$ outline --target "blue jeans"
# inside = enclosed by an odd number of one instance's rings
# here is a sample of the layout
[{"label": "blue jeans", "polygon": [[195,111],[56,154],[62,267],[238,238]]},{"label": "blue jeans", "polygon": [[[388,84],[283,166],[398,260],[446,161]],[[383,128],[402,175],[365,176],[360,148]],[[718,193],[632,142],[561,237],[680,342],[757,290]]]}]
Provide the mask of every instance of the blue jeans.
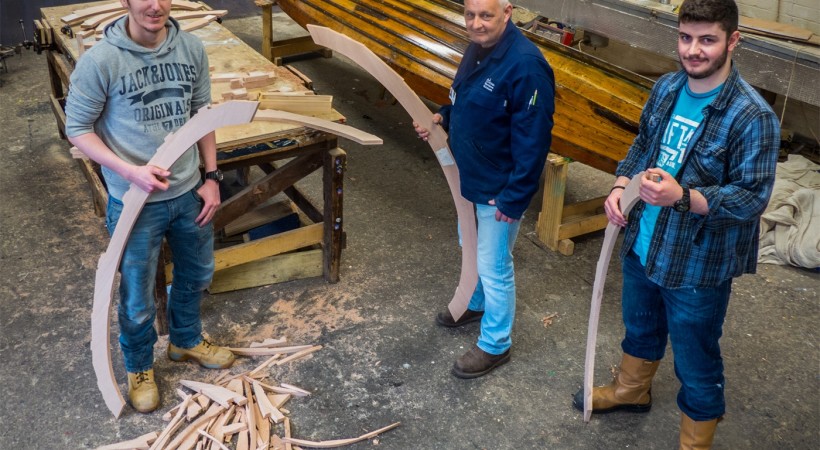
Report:
[{"label": "blue jeans", "polygon": [[511,347],[511,334],[515,311],[515,283],[512,251],[520,226],[520,220],[511,224],[495,219],[496,206],[476,204],[477,234],[477,268],[479,279],[474,293],[467,308],[476,311],[485,311],[481,324],[481,332],[477,345],[485,352],[496,355],[504,353]]},{"label": "blue jeans", "polygon": [[681,384],[677,400],[680,410],[695,421],[711,420],[723,416],[725,410],[723,364],[720,352],[719,341],[731,291],[731,279],[713,288],[691,288],[671,289],[663,288],[648,279],[637,255],[631,250],[623,261],[622,313],[626,331],[622,346],[624,352],[635,357],[653,361],[663,359],[668,335],[672,343],[675,373]]},{"label": "blue jeans", "polygon": [[[151,369],[153,364],[153,347],[157,340],[157,335],[154,325],[156,314],[155,299],[156,271],[163,237],[167,238],[172,253],[173,269],[173,279],[167,307],[168,315],[170,342],[179,347],[188,348],[198,345],[202,341],[200,311],[202,291],[210,284],[214,269],[213,246],[213,224],[200,227],[194,222],[203,207],[200,197],[192,190],[174,199],[146,204],[134,226],[125,249],[120,267],[121,280],[119,288],[120,300],[118,311],[120,331],[119,341],[124,357],[126,370],[133,373]],[[109,196],[106,223],[109,233],[113,233],[122,211],[123,203]]]}]

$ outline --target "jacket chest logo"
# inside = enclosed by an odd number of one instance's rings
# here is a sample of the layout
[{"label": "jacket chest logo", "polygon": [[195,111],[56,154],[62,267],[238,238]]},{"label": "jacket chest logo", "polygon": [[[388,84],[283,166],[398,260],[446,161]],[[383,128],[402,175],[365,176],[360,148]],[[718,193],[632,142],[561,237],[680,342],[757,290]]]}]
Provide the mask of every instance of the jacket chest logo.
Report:
[{"label": "jacket chest logo", "polygon": [[492,92],[495,86],[491,79],[492,78],[487,78],[484,83],[483,85],[484,89],[489,90],[487,91]]}]

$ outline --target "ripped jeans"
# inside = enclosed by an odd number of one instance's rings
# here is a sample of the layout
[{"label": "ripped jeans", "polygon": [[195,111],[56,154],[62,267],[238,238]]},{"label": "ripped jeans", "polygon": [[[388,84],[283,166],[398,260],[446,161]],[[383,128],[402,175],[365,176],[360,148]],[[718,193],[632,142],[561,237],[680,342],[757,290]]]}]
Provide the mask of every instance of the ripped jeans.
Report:
[{"label": "ripped jeans", "polygon": [[[153,364],[153,348],[158,339],[154,324],[157,310],[154,303],[157,265],[163,237],[167,238],[172,254],[174,264],[172,286],[167,305],[170,342],[179,347],[186,348],[194,347],[202,341],[200,311],[202,292],[210,283],[214,270],[212,222],[201,228],[194,222],[202,208],[202,202],[195,189],[170,200],[147,203],[141,212],[132,230],[120,264],[121,279],[119,288],[120,300],[118,311],[120,333],[119,342],[124,357],[126,370],[133,373],[151,369]],[[123,208],[122,202],[110,196],[108,204],[106,223],[109,233],[113,233]]]},{"label": "ripped jeans", "polygon": [[725,410],[723,363],[720,352],[719,341],[731,291],[732,279],[727,280],[715,287],[668,289],[658,285],[648,279],[638,256],[631,250],[623,261],[622,313],[626,331],[622,346],[624,352],[634,357],[655,361],[663,358],[668,336],[672,344],[675,374],[682,384],[677,399],[679,409],[695,421],[711,420],[723,416]]}]

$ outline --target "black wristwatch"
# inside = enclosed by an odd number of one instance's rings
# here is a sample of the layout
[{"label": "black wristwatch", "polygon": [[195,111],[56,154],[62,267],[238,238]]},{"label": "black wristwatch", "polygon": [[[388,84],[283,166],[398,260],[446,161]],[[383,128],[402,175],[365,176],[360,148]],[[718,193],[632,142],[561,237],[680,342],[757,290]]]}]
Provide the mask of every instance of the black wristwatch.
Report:
[{"label": "black wristwatch", "polygon": [[221,170],[217,169],[216,170],[208,172],[206,172],[204,178],[207,180],[213,180],[220,184],[223,179],[223,174]]},{"label": "black wristwatch", "polygon": [[682,187],[683,191],[682,197],[673,204],[673,208],[678,212],[684,213],[690,210],[690,189],[687,187]]}]

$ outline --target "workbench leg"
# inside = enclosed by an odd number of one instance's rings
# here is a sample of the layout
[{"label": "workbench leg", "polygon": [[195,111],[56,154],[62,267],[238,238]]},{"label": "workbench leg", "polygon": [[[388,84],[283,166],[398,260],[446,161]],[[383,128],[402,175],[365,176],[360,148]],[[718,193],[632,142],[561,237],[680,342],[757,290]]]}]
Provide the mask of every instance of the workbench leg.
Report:
[{"label": "workbench leg", "polygon": [[536,226],[536,233],[539,239],[550,249],[565,255],[571,255],[574,251],[574,243],[569,239],[558,240],[558,235],[561,227],[569,160],[566,158],[550,154],[547,160],[545,173],[544,188],[542,206]]},{"label": "workbench leg", "polygon": [[272,43],[273,39],[272,30],[272,4],[264,4],[262,7],[262,18],[263,22],[262,27],[263,34],[262,41],[262,55],[268,60],[272,60]]},{"label": "workbench leg", "polygon": [[323,274],[325,279],[330,282],[338,282],[341,253],[343,245],[343,223],[342,219],[343,207],[343,179],[346,166],[346,154],[340,147],[326,152],[324,158],[323,182],[324,202]]}]

